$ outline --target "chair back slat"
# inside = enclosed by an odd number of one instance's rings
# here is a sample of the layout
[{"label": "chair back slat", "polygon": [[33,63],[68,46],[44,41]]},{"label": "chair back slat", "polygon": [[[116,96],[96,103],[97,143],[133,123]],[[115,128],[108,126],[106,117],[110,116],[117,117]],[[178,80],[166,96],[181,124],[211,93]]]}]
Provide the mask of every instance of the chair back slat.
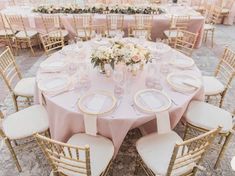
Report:
[{"label": "chair back slat", "polygon": [[9,47],[7,47],[7,48],[0,56],[0,73],[9,90],[12,91],[13,89],[14,80],[20,80],[22,77],[20,72],[15,62],[15,59]]},{"label": "chair back slat", "polygon": [[81,147],[63,143],[53,140],[38,134],[36,134],[35,137],[39,145],[45,154],[48,160],[52,167],[53,171],[53,172],[66,175],[78,175],[91,176],[90,157],[90,150],[89,146],[87,146]]},{"label": "chair back slat", "polygon": [[57,15],[49,15],[47,14],[45,15],[46,14],[42,15],[41,16],[43,23],[46,33],[48,33],[52,31],[59,30],[63,29],[61,27],[61,20],[59,16]]},{"label": "chair back slat", "polygon": [[194,33],[189,32],[184,30],[177,30],[177,35],[175,41],[174,48],[186,55],[189,56],[191,56],[196,43],[197,37],[198,35]]},{"label": "chair back slat", "polygon": [[[87,39],[91,37],[92,33],[93,19],[93,14],[88,14],[90,13],[86,14],[73,15],[74,27],[75,30],[78,37],[84,37]],[[80,32],[84,33],[81,36]],[[85,33],[85,36],[84,35]]]},{"label": "chair back slat", "polygon": [[10,27],[14,33],[17,31],[21,31],[25,32],[25,33],[27,37],[27,32],[25,26],[22,16],[20,15],[6,14],[5,17],[6,18],[8,23]]},{"label": "chair back slat", "polygon": [[62,35],[62,33],[59,29],[59,31],[54,31],[53,33],[47,34],[41,34],[39,35],[40,37],[41,42],[45,51],[47,55],[51,52],[64,47],[64,39]]},{"label": "chair back slat", "polygon": [[194,138],[175,145],[173,152],[168,169],[167,174],[165,175],[170,176],[176,174],[178,171],[184,168],[187,168],[187,174],[195,173],[195,172],[197,168],[196,166],[198,166],[202,160],[203,157],[209,146],[215,138],[221,129],[219,126],[218,128],[210,131]]},{"label": "chair back slat", "polygon": [[176,16],[172,15],[170,22],[170,30],[173,29],[187,30],[189,25],[190,20],[190,16]]},{"label": "chair back slat", "polygon": [[210,7],[208,10],[207,8],[206,17],[206,23],[209,24],[217,24],[221,22],[220,19],[222,11],[222,8],[215,6]]},{"label": "chair back slat", "polygon": [[217,67],[215,72],[215,76],[223,83],[226,89],[229,87],[235,75],[235,52],[228,48],[225,48],[222,58],[221,58],[219,63]]},{"label": "chair back slat", "polygon": [[107,30],[109,31],[114,30],[123,30],[124,16],[125,15],[119,14],[107,14],[106,17]]}]

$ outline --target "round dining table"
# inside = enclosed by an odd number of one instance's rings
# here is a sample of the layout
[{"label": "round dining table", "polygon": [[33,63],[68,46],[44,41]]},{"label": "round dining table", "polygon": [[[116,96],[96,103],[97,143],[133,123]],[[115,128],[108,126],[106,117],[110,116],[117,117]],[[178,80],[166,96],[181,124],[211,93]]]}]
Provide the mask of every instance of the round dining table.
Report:
[{"label": "round dining table", "polygon": [[[63,71],[50,72],[46,72],[39,68],[36,78],[37,82],[50,78],[57,74],[69,76],[73,83],[69,89],[53,96],[45,93],[41,96],[40,88],[36,85],[35,96],[35,103],[44,103],[49,115],[49,125],[52,139],[66,142],[73,134],[83,132],[85,131],[84,122],[84,115],[78,107],[77,104],[80,97],[88,92],[102,90],[114,94],[114,88],[115,84],[112,75],[108,76],[99,72],[99,69],[93,67],[91,63],[91,55],[95,48],[100,45],[107,44],[111,39],[103,39],[100,41],[95,39],[81,43],[83,45],[71,44],[66,46],[61,50],[52,54],[44,61],[49,63],[58,61],[62,61],[69,64]],[[133,98],[136,93],[141,90],[147,89],[146,84],[146,80],[148,73],[148,63],[144,66],[143,70],[139,70],[136,75],[130,74],[128,79],[125,84],[124,88],[124,92],[119,104],[113,112],[107,115],[99,116],[97,118],[97,133],[110,139],[111,139],[115,147],[116,155],[123,141],[129,130],[139,127],[143,135],[158,131],[157,130],[156,121],[156,116],[142,111],[135,107]],[[172,104],[168,110],[170,119],[171,128],[173,129],[181,119],[191,100],[204,100],[204,91],[203,85],[191,92],[179,92],[172,88],[167,81],[167,75],[173,72],[183,72],[187,74],[193,75],[201,80],[201,73],[195,64],[192,67],[183,69],[171,64],[171,61],[178,58],[183,59],[188,59],[190,58],[174,49],[170,48],[167,52],[159,54],[159,57],[155,54],[151,56],[156,67],[156,76],[160,81],[161,89],[172,100]],[[84,62],[89,76],[89,87],[82,91],[77,84],[77,80],[79,76],[79,71],[71,72],[71,67],[83,67]],[[143,39],[129,38],[122,38],[123,42],[131,42],[136,44],[140,44],[151,51],[152,51],[156,44],[155,42],[147,41],[143,41]],[[163,65],[165,69],[162,70]]]}]

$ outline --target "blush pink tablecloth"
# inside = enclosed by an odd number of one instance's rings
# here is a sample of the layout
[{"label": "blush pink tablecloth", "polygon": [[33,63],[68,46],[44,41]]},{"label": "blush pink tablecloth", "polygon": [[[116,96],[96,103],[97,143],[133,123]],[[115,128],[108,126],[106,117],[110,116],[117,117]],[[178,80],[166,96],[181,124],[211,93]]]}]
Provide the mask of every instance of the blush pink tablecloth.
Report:
[{"label": "blush pink tablecloth", "polygon": [[[154,41],[158,38],[163,38],[164,36],[164,30],[165,30],[169,29],[170,23],[171,14],[173,14],[177,13],[178,15],[182,14],[183,15],[187,15],[184,12],[185,8],[180,6],[175,6],[171,7],[165,7],[169,9],[169,13],[160,15],[154,15],[153,26],[151,34],[152,38],[153,42]],[[24,7],[10,7],[12,8],[8,8],[1,11],[3,14],[22,14],[24,19],[25,24],[28,28],[36,30],[41,33],[45,33],[45,31],[41,17],[41,15],[36,13],[33,13],[30,8]],[[191,9],[187,9],[187,12],[193,13],[189,26],[189,31],[195,33],[199,33],[198,38],[195,46],[198,48],[201,46],[203,36],[204,18],[204,17],[198,14],[193,14],[196,12]],[[72,15],[68,14],[60,14],[61,20],[64,27],[66,29],[71,33],[69,34],[73,36],[75,35],[75,31],[73,23],[73,19]],[[94,24],[103,25],[107,24],[106,23],[106,16],[101,14],[95,14],[94,17]],[[129,24],[134,23],[134,17],[131,15],[125,15],[124,20],[124,28],[126,32],[126,36],[128,34],[127,32],[128,26]]]},{"label": "blush pink tablecloth", "polygon": [[[115,153],[117,153],[128,131],[134,128],[140,127],[144,133],[150,133],[156,131],[156,117],[153,115],[140,112],[136,113],[132,106],[133,102],[133,97],[136,92],[143,89],[146,89],[145,80],[147,70],[146,66],[144,71],[138,73],[138,75],[132,78],[131,82],[129,82],[130,87],[124,91],[126,91],[117,110],[112,114],[99,117],[97,121],[98,134],[109,138],[112,140],[115,147]],[[83,115],[77,107],[74,107],[81,93],[77,90],[73,90],[54,97],[51,97],[45,94],[46,103],[46,107],[49,114],[49,121],[52,138],[64,142],[66,142],[73,134],[85,131],[84,126]],[[203,100],[204,98],[204,93],[203,88],[201,88],[192,93],[187,93],[185,94],[174,91],[165,80],[166,75],[159,72],[159,76],[161,79],[161,84],[165,93],[167,93],[176,104],[173,104],[169,110],[171,126],[173,129],[180,120],[189,103],[192,99]],[[109,78],[97,72],[99,71],[91,67],[89,72],[91,77],[91,87],[89,91],[102,90],[108,91],[112,93],[114,89],[114,83],[111,78]],[[172,50],[164,55],[162,59],[164,62],[171,58],[178,53],[177,57],[187,57],[174,50]],[[191,70],[185,70],[186,73],[195,75],[201,79],[201,73],[195,65]],[[65,56],[57,52],[47,59],[54,60],[65,59]],[[87,59],[89,59],[92,50],[91,46],[92,40],[84,44],[87,51]],[[37,80],[42,80],[50,77],[50,74],[41,73],[39,69],[37,76]],[[179,71],[182,70],[169,65],[171,71]],[[38,90],[35,91],[35,102],[38,102]],[[66,56],[66,61],[70,58],[76,58],[76,55]],[[146,45],[154,45],[154,42],[147,42]],[[145,44],[142,41],[141,44]],[[134,41],[135,39],[130,39]]]}]

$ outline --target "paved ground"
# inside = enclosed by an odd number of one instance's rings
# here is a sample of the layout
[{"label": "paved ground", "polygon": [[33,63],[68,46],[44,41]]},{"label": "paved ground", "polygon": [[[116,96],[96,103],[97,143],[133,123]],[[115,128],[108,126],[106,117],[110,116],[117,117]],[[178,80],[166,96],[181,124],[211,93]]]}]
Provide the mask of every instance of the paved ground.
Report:
[{"label": "paved ground", "polygon": [[[194,52],[193,58],[198,66],[202,71],[204,75],[212,75],[218,61],[218,57],[221,56],[223,50],[226,45],[235,50],[235,26],[218,26],[216,32],[215,46],[212,50],[208,41],[208,46],[204,44],[202,47]],[[143,176],[145,175],[142,169],[136,167],[136,153],[134,145],[136,140],[141,136],[140,132],[136,129],[129,132],[125,139],[108,175],[119,176]],[[16,149],[18,157],[24,171],[19,176],[48,176],[50,172],[50,168],[47,163],[42,153],[35,143],[33,142],[20,149]],[[231,176],[235,174],[231,169],[230,164],[231,157],[235,155],[235,141],[233,137],[220,166],[216,171],[212,167],[219,147],[217,143],[214,144],[207,154],[203,164],[214,176]],[[41,61],[45,59],[45,56],[39,51],[37,57],[30,57],[30,53],[27,52],[15,58],[21,70],[25,76],[30,76],[34,75]],[[6,147],[4,147],[0,152],[0,176],[17,176],[18,173]],[[4,85],[0,80],[0,103],[8,108],[10,114],[12,111],[12,102],[8,95],[8,91],[5,89]],[[235,99],[234,94],[234,89],[228,93],[225,103],[225,108],[231,110],[234,106]],[[175,129],[181,136],[185,127],[178,125]],[[203,176],[207,174],[198,172],[198,175]],[[25,141],[20,141],[21,143],[25,143]]]}]

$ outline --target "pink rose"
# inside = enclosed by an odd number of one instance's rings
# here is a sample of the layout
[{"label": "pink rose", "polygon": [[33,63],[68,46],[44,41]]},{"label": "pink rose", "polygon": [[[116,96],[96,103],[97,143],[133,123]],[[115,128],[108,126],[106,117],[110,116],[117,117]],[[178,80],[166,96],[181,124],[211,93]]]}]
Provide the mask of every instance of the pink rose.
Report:
[{"label": "pink rose", "polygon": [[140,61],[140,57],[136,55],[131,58],[132,60],[132,61],[136,62]]}]

